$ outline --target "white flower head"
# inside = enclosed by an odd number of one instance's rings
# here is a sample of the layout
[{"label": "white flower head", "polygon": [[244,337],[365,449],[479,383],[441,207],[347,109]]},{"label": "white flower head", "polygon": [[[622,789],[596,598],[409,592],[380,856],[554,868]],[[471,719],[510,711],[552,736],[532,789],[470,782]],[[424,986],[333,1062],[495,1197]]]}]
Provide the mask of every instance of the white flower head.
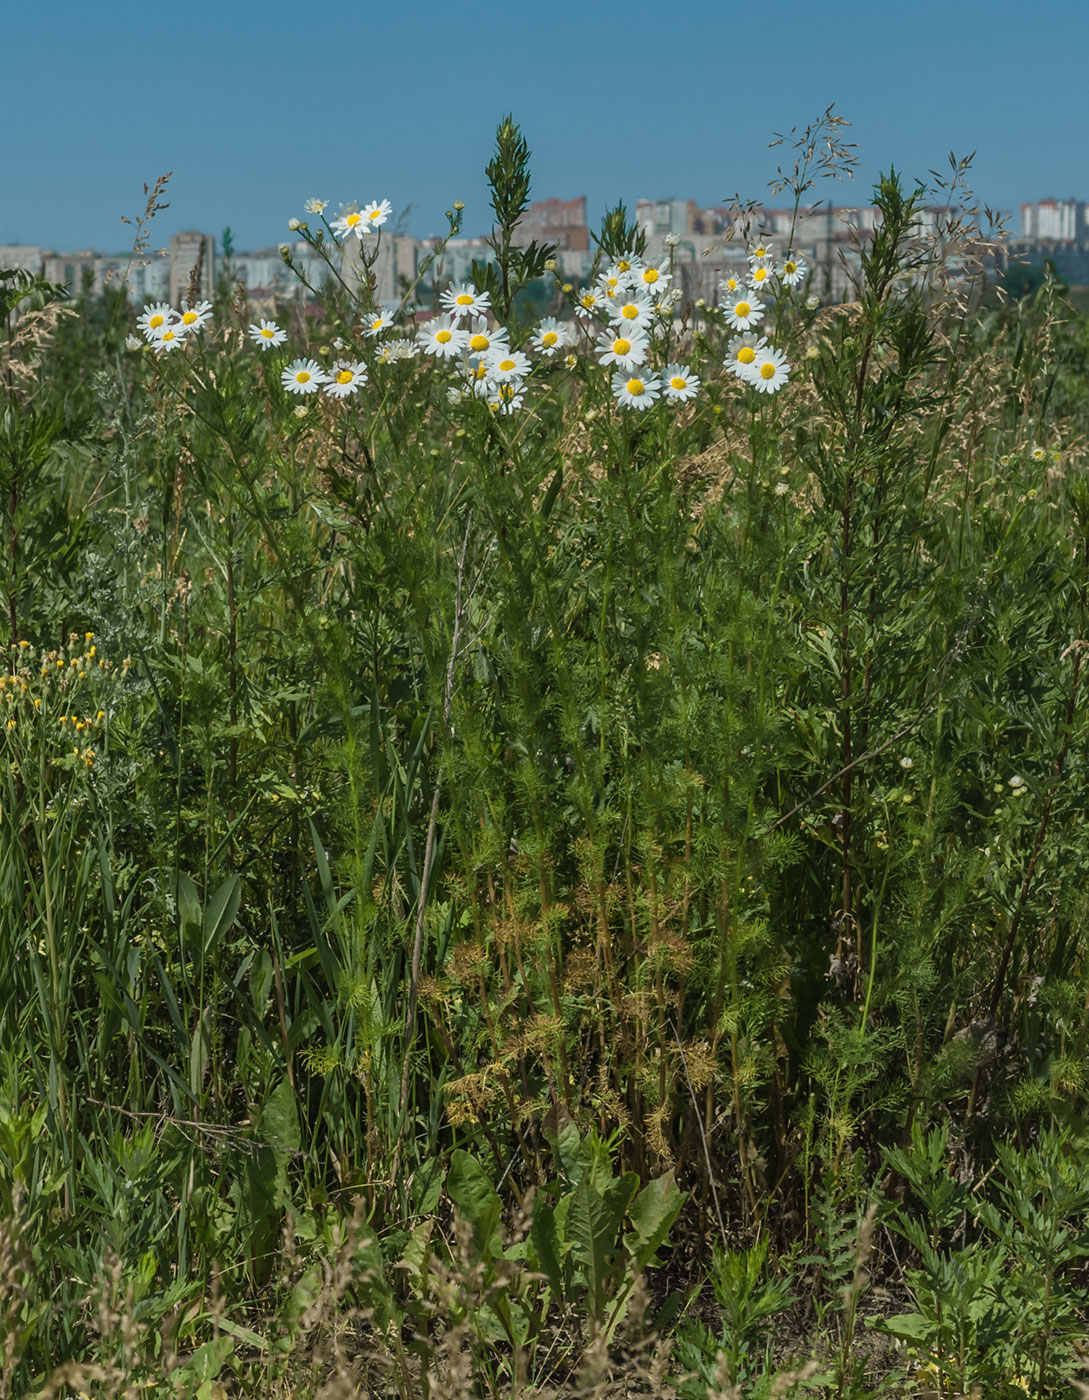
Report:
[{"label": "white flower head", "polygon": [[178,322],[166,326],[149,338],[152,348],[157,351],[166,352],[179,348],[186,338],[186,330]]},{"label": "white flower head", "polygon": [[671,364],[666,366],[662,373],[662,393],[666,398],[676,402],[684,402],[696,397],[701,386],[701,381],[687,365]]},{"label": "white flower head", "polygon": [[1019,775],[1013,775],[1008,781],[1009,786],[1013,789],[1018,789],[1024,786],[1025,780]]},{"label": "white flower head", "polygon": [[195,304],[184,304],[180,314],[179,323],[188,332],[196,332],[203,328],[212,317],[213,306],[210,301],[199,301]]},{"label": "white flower head", "polygon": [[498,413],[505,415],[513,413],[523,405],[524,396],[521,391],[523,387],[522,382],[515,378],[497,385],[493,397],[489,399],[489,407]]},{"label": "white flower head", "polygon": [[633,286],[651,295],[658,296],[665,291],[671,280],[668,261],[657,265],[644,265],[631,274]]},{"label": "white flower head", "polygon": [[346,207],[340,216],[332,221],[330,226],[334,234],[339,240],[343,240],[352,235],[361,241],[369,229],[365,216],[355,205]]},{"label": "white flower head", "polygon": [[572,343],[570,330],[566,324],[553,317],[541,321],[535,331],[533,342],[534,346],[542,355],[551,356],[557,353]]},{"label": "white flower head", "polygon": [[362,323],[363,334],[370,338],[374,338],[393,325],[393,311],[389,308],[381,308],[381,309],[365,313]]},{"label": "white flower head", "polygon": [[727,346],[727,356],[724,363],[731,372],[741,379],[747,379],[756,361],[757,355],[767,347],[767,340],[754,332],[745,332],[732,338]]},{"label": "white flower head", "polygon": [[419,346],[416,341],[406,338],[394,338],[382,345],[379,354],[379,359],[384,363],[391,363],[395,361],[414,359],[418,352]]},{"label": "white flower head", "polygon": [[607,299],[601,291],[587,287],[580,290],[576,298],[576,313],[582,318],[591,318],[607,304]]},{"label": "white flower head", "polygon": [[417,341],[426,353],[441,358],[451,358],[460,354],[467,346],[468,336],[466,332],[458,327],[455,319],[446,314],[433,319],[420,328],[417,333]]},{"label": "white flower head", "polygon": [[809,310],[815,310],[819,308],[820,304],[820,298],[817,296],[812,294],[806,298],[805,307]]},{"label": "white flower head", "polygon": [[483,356],[491,352],[498,353],[509,350],[508,330],[500,326],[490,328],[484,316],[473,320],[467,331],[467,350],[473,354]]},{"label": "white flower head", "polygon": [[328,205],[328,201],[313,197],[306,199],[304,206],[304,211],[310,214],[321,215]]},{"label": "white flower head", "polygon": [[613,376],[612,387],[614,396],[622,407],[643,411],[658,399],[661,387],[657,377],[652,373],[644,375],[637,372],[631,373],[619,372]]},{"label": "white flower head", "polygon": [[808,265],[794,253],[790,253],[777,270],[779,278],[785,285],[793,287],[800,284],[808,274]]},{"label": "white flower head", "polygon": [[281,328],[272,320],[263,319],[259,323],[251,324],[248,332],[252,341],[264,351],[281,344],[287,339],[287,332]]},{"label": "white flower head", "polygon": [[367,382],[366,366],[361,362],[354,362],[342,359],[335,362],[324,391],[330,397],[343,398],[356,394],[361,386]]},{"label": "white flower head", "polygon": [[636,293],[625,298],[617,298],[608,308],[610,320],[631,330],[649,327],[653,319],[654,308],[649,298],[641,293]]},{"label": "white flower head", "polygon": [[902,769],[909,770],[913,767],[913,758],[906,756],[900,759],[900,766]]},{"label": "white flower head", "polygon": [[774,394],[788,381],[791,365],[787,362],[784,353],[769,345],[758,352],[755,360],[746,378],[749,383],[761,393]]},{"label": "white flower head", "polygon": [[666,247],[675,247],[679,245],[681,241],[680,235],[670,232],[665,235],[663,241]]},{"label": "white flower head", "polygon": [[138,329],[142,331],[146,340],[151,341],[168,325],[177,319],[177,313],[168,302],[145,305],[143,313],[137,322]]},{"label": "white flower head", "polygon": [[750,247],[748,256],[751,264],[765,263],[773,258],[773,247],[770,241],[763,239],[759,239]]},{"label": "white flower head", "polygon": [[756,326],[765,314],[765,306],[753,295],[743,293],[725,306],[725,317],[728,324],[736,330],[749,330]]},{"label": "white flower head", "polygon": [[388,200],[384,199],[379,202],[373,201],[365,205],[362,212],[368,231],[372,231],[385,224],[392,213],[392,206]]},{"label": "white flower head", "polygon": [[625,370],[633,370],[646,361],[649,345],[646,335],[621,324],[606,331],[598,343],[599,363],[605,366],[614,364]]},{"label": "white flower head", "polygon": [[488,378],[491,383],[500,385],[514,380],[521,381],[528,375],[531,367],[530,361],[524,353],[503,348],[484,357]]},{"label": "white flower head", "polygon": [[136,336],[130,333],[126,336],[125,343],[125,348],[131,351],[140,350],[144,343]]},{"label": "white flower head", "polygon": [[749,275],[749,285],[755,292],[765,291],[772,286],[774,279],[774,269],[768,264],[758,263],[753,265]]},{"label": "white flower head", "polygon": [[490,309],[490,295],[486,292],[479,292],[471,282],[460,282],[447,289],[441,294],[440,301],[443,309],[455,317],[481,317]]},{"label": "white flower head", "polygon": [[719,282],[719,287],[728,300],[734,300],[743,293],[745,280],[739,272],[730,272]]},{"label": "white flower head", "polygon": [[299,358],[281,372],[282,385],[286,391],[296,394],[312,394],[317,392],[322,385],[328,381],[328,377],[321,369],[317,362],[311,359]]}]

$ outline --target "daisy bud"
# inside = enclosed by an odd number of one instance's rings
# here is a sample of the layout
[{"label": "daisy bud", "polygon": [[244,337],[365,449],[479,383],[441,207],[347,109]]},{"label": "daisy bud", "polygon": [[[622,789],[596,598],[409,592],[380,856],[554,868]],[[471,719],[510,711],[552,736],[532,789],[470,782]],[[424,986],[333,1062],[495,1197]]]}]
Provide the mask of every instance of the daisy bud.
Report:
[{"label": "daisy bud", "polygon": [[289,230],[296,231],[307,227],[298,218],[294,217],[289,219],[288,224]]},{"label": "daisy bud", "polygon": [[573,284],[569,283],[564,283],[561,290],[562,290],[564,294],[570,294],[574,291]]},{"label": "daisy bud", "polygon": [[546,260],[544,265],[546,270],[555,272],[557,268],[557,261],[551,258]]},{"label": "daisy bud", "polygon": [[294,415],[298,418],[305,418],[307,414],[307,410],[306,405],[297,405],[294,410]]},{"label": "daisy bud", "polygon": [[807,309],[814,310],[818,308],[820,304],[819,297],[812,295],[807,298],[805,305]]},{"label": "daisy bud", "polygon": [[663,240],[666,246],[671,247],[677,247],[681,241],[679,235],[672,233],[667,233]]},{"label": "daisy bud", "polygon": [[465,207],[464,202],[459,200],[454,202],[453,208],[457,211],[462,211]]}]

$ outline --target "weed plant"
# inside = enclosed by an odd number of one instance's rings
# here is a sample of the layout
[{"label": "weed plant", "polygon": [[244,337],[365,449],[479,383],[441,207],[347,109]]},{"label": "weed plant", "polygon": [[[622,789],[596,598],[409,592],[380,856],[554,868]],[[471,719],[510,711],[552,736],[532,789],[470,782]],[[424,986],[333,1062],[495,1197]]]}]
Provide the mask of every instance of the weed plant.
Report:
[{"label": "weed plant", "polygon": [[[239,1393],[505,1394],[873,1394],[880,1378],[951,1394],[1069,1395],[1085,1324],[1086,877],[1084,652],[1089,631],[1089,500],[1084,453],[1089,328],[1068,317],[1053,285],[1009,304],[992,292],[1002,230],[973,206],[962,161],[929,192],[890,172],[875,187],[876,227],[843,251],[844,298],[833,300],[789,245],[752,261],[771,287],[750,341],[766,378],[745,377],[743,294],[691,301],[673,256],[656,266],[622,204],[605,215],[587,288],[566,283],[554,249],[517,241],[530,190],[527,143],[508,117],[488,169],[496,228],[471,284],[443,285],[441,243],[392,307],[377,301],[383,206],[292,221],[329,273],[262,318],[233,284],[202,302],[198,268],[184,301],[141,339],[120,291],[98,302],[19,273],[1,272],[0,552],[6,671],[0,679],[0,1380],[4,1394]],[[796,211],[854,161],[831,112],[793,140],[777,185]],[[733,238],[758,246],[753,206],[736,205]],[[609,306],[613,293],[640,305],[632,335]],[[138,256],[166,185],[163,177],[137,227]]]}]

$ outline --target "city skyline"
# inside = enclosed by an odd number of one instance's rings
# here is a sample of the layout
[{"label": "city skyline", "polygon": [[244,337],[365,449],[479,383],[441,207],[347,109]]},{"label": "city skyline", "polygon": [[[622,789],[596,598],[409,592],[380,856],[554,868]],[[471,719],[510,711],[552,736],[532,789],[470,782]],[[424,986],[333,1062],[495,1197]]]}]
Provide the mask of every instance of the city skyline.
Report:
[{"label": "city skyline", "polygon": [[[859,159],[854,183],[819,185],[813,195],[844,204],[866,203],[877,174],[894,164],[909,185],[947,167],[948,152],[977,153],[971,179],[980,200],[1010,211],[1024,198],[1065,197],[1089,190],[1089,153],[1079,137],[1084,127],[1082,56],[1089,45],[1089,9],[1079,0],[1047,0],[1033,12],[1038,45],[1015,42],[1023,12],[1009,0],[919,0],[910,13],[846,2],[819,17],[799,0],[783,0],[761,30],[707,2],[664,12],[648,0],[630,0],[622,15],[558,0],[546,14],[514,7],[500,25],[475,25],[447,4],[426,0],[408,9],[369,7],[312,21],[284,0],[270,0],[260,13],[194,0],[185,13],[184,41],[175,16],[119,0],[108,22],[73,0],[57,0],[46,35],[34,11],[18,6],[5,22],[13,63],[9,110],[34,114],[0,148],[0,242],[124,248],[122,218],[142,211],[141,185],[173,169],[167,209],[152,227],[158,245],[183,228],[231,229],[240,248],[281,240],[309,195],[340,202],[388,197],[414,237],[440,233],[453,200],[466,203],[465,232],[483,232],[489,223],[485,175],[498,120],[511,111],[530,144],[534,196],[589,194],[591,227],[624,192],[686,192],[707,207],[734,196],[763,200],[786,148],[768,149],[776,133],[804,126],[834,103]],[[48,99],[50,93],[80,94],[80,106]]]}]

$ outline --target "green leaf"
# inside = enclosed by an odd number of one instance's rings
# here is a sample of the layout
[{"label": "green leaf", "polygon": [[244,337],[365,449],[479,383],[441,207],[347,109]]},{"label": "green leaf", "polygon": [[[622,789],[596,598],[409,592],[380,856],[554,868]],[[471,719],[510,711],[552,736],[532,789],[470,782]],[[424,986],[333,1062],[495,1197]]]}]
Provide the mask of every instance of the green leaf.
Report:
[{"label": "green leaf", "polygon": [[664,1242],[672,1225],[676,1219],[686,1195],[678,1187],[671,1172],[647,1184],[628,1211],[632,1229],[623,1240],[633,1261],[634,1269],[638,1272],[659,1262],[656,1258],[656,1251]]},{"label": "green leaf", "polygon": [[501,1212],[501,1201],[492,1183],[477,1160],[461,1149],[455,1149],[451,1156],[451,1163],[446,1182],[447,1193],[472,1228],[474,1249],[478,1258],[487,1259],[498,1256],[502,1248],[499,1227]]},{"label": "green leaf", "polygon": [[203,922],[203,955],[206,959],[212,952],[222,936],[234,923],[238,915],[241,899],[241,876],[234,874],[224,881],[208,903]]},{"label": "green leaf", "polygon": [[572,1193],[567,1218],[567,1233],[574,1259],[583,1269],[588,1286],[591,1315],[600,1322],[604,1315],[608,1282],[617,1269],[615,1249],[622,1213],[618,1214],[615,1205],[592,1187],[586,1176]]}]

